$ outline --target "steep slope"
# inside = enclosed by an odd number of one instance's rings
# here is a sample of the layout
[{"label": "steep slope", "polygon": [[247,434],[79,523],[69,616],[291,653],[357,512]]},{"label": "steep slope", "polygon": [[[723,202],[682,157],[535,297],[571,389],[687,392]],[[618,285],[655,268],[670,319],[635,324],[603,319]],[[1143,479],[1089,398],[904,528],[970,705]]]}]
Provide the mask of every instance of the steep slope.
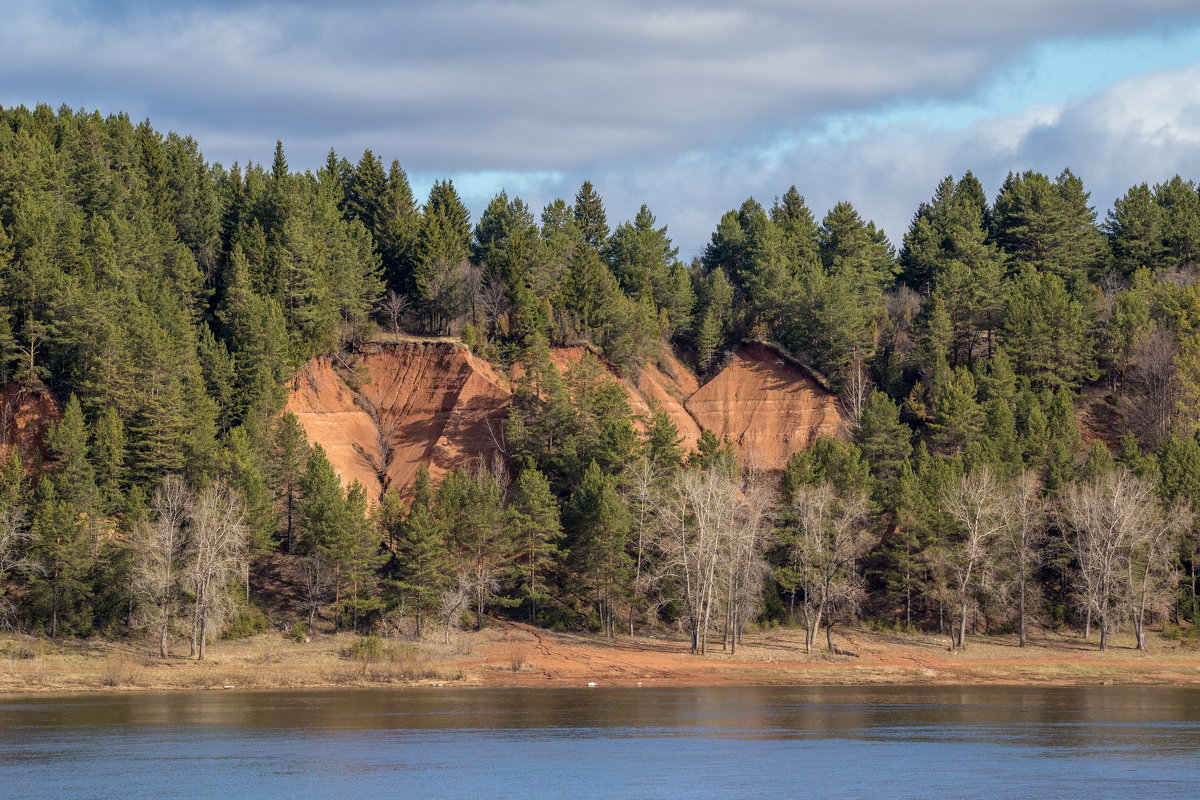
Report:
[{"label": "steep slope", "polygon": [[471,355],[464,347],[446,343],[403,342],[371,346],[359,354],[349,378],[356,386],[352,388],[342,371],[335,370],[328,357],[312,361],[295,376],[286,410],[296,414],[312,442],[322,444],[343,482],[358,479],[367,489],[369,497],[379,498],[390,485],[402,490],[410,485],[420,465],[427,464],[435,478],[459,463],[494,451],[493,432],[497,432],[511,393],[491,365]]},{"label": "steep slope", "polygon": [[[427,464],[434,478],[472,459],[494,453],[511,393],[507,380],[489,364],[453,342],[413,340],[370,345],[357,354],[352,368],[334,365],[329,358],[315,359],[295,374],[286,410],[296,414],[312,442],[321,444],[344,483],[359,480],[375,500],[391,486],[403,492],[412,483],[420,465]],[[608,377],[622,387],[635,414],[648,416],[654,403],[663,409],[679,429],[686,448],[692,449],[704,427],[729,440],[743,461],[768,469],[781,469],[790,455],[808,446],[818,435],[838,435],[842,425],[835,398],[811,373],[764,344],[743,344],[720,373],[701,387],[687,368],[665,352],[656,365],[645,366],[634,379]],[[551,357],[564,372],[583,358],[584,347],[555,349]]]},{"label": "steep slope", "polygon": [[26,464],[32,465],[37,463],[45,456],[44,439],[50,428],[61,416],[61,409],[51,394],[44,388],[29,389],[13,382],[0,387],[0,459],[7,459],[12,448],[16,447]]},{"label": "steep slope", "polygon": [[334,469],[346,485],[355,480],[363,484],[372,499],[382,495],[383,484],[377,461],[379,446],[379,428],[355,391],[350,388],[334,368],[328,356],[311,360],[294,375],[285,411],[295,414],[305,430],[310,444],[321,444]]},{"label": "steep slope", "polygon": [[707,428],[731,442],[743,461],[765,469],[781,469],[791,455],[807,447],[820,435],[837,436],[842,427],[836,396],[819,383],[811,373],[769,346],[758,343],[746,343],[734,352],[728,365],[687,399],[685,406],[701,428]]},{"label": "steep slope", "polygon": [[[624,389],[630,407],[634,414],[644,419],[650,416],[652,402],[664,410],[679,430],[685,448],[692,449],[700,436],[700,427],[684,406],[686,399],[697,390],[698,384],[693,374],[667,351],[659,357],[664,369],[652,364],[644,366],[634,380],[622,378],[610,373],[609,377]],[[586,349],[582,347],[556,348],[552,353],[552,359],[559,370],[565,373],[581,359]]]}]

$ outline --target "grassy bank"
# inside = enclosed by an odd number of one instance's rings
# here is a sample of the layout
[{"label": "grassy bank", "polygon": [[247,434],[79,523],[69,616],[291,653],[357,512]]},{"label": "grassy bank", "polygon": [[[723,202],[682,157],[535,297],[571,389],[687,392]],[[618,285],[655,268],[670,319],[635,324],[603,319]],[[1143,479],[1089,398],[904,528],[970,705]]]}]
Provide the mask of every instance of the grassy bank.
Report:
[{"label": "grassy bank", "polygon": [[1011,636],[975,637],[964,652],[948,652],[945,637],[855,628],[838,635],[839,646],[855,655],[806,654],[801,629],[775,629],[751,633],[735,652],[723,652],[718,640],[704,657],[690,655],[685,642],[673,637],[625,637],[609,640],[590,635],[552,633],[522,625],[496,622],[481,632],[456,633],[451,641],[367,638],[342,633],[297,641],[276,631],[242,640],[215,642],[203,663],[186,657],[185,643],[177,656],[161,660],[152,641],[52,640],[26,636],[0,636],[0,692],[45,692],[159,690],[204,690],[406,685],[474,685],[536,687],[602,685],[689,686],[755,684],[1023,684],[1056,685],[1093,684],[1200,684],[1200,652],[1193,642],[1152,635],[1145,651],[1135,650],[1132,638],[1117,637],[1114,646],[1102,653],[1079,636],[1040,632],[1022,649]]}]

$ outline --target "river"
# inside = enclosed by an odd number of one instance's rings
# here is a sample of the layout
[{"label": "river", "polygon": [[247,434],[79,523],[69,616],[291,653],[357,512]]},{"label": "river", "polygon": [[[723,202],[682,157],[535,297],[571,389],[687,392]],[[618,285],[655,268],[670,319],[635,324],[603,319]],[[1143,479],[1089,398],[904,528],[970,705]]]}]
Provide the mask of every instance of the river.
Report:
[{"label": "river", "polygon": [[563,798],[569,800],[640,798],[1036,798],[1194,798],[1200,795],[1200,689],[1155,687],[723,687],[719,688],[506,690],[434,688],[383,690],[103,694],[62,697],[0,697],[0,798],[346,798],[350,800],[429,798]]}]

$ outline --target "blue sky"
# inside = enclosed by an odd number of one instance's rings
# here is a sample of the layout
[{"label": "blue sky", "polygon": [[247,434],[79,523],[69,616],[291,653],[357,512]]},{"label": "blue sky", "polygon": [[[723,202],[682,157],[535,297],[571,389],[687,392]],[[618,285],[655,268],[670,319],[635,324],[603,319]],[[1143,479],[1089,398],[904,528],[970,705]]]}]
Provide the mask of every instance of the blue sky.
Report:
[{"label": "blue sky", "polygon": [[419,193],[436,177],[452,177],[476,214],[501,187],[524,198],[535,210],[556,196],[571,197],[584,177],[597,184],[615,224],[646,203],[670,229],[685,258],[699,252],[723,212],[752,195],[766,204],[794,183],[819,217],[838,200],[849,200],[899,242],[915,209],[943,176],[972,169],[992,193],[1009,170],[1073,171],[1084,179],[1101,214],[1133,183],[1200,177],[1200,6],[1193,0],[1009,0],[1003,3],[963,3],[959,0],[846,0],[837,4],[778,0],[551,2],[544,0],[458,0],[454,3],[182,2],[0,2],[0,105],[49,103],[132,115],[196,137],[208,157],[224,163],[268,160],[276,138],[283,139],[292,168],[316,168],[331,147],[355,161],[365,146],[405,167]]}]

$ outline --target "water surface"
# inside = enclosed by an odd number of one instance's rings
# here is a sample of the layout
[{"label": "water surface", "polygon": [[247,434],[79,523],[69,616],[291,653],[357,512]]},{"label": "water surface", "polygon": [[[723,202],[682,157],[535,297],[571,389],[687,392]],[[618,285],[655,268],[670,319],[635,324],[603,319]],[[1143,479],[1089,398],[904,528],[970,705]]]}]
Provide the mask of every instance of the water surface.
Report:
[{"label": "water surface", "polygon": [[1186,688],[840,687],[723,687],[719,688],[506,690],[434,689],[140,694],[0,699],[0,798],[353,798],[572,798],[824,798],[1194,798],[1200,795],[1200,691]]}]

